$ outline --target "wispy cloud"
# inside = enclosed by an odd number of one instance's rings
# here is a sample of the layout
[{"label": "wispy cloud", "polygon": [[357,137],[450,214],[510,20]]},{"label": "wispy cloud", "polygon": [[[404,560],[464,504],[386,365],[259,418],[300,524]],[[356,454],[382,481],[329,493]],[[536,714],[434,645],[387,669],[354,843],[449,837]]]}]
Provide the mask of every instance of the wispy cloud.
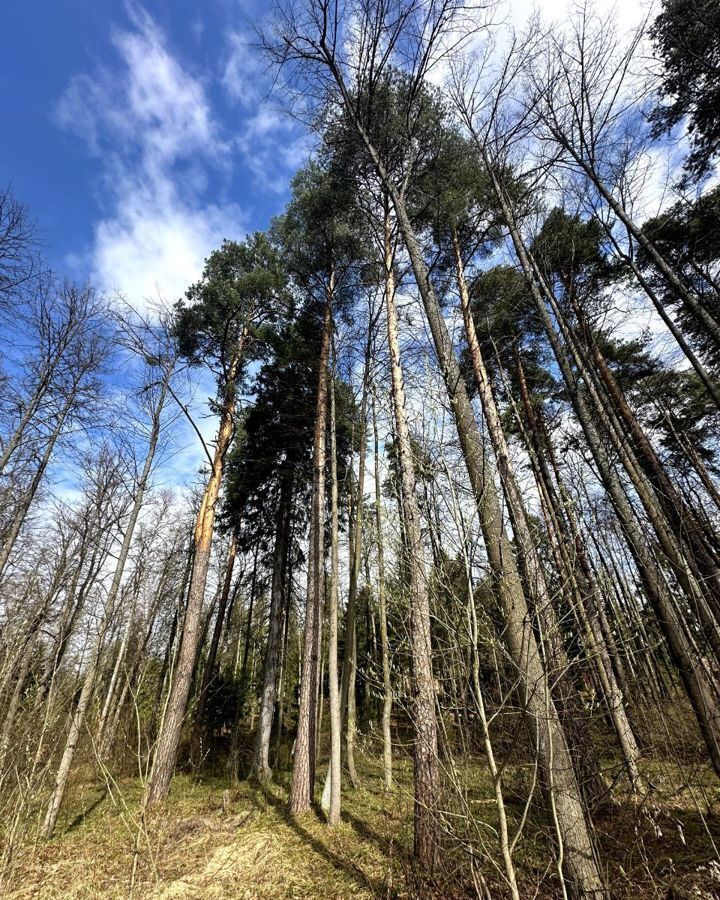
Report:
[{"label": "wispy cloud", "polygon": [[222,77],[222,84],[230,101],[243,111],[245,118],[235,137],[234,145],[259,188],[279,194],[287,190],[289,178],[306,160],[312,148],[313,140],[308,131],[281,109],[273,94],[278,95],[278,90],[272,91],[272,77],[257,48],[257,38],[252,32],[241,29],[234,29],[226,33],[226,54]]},{"label": "wispy cloud", "polygon": [[96,225],[90,264],[95,279],[103,288],[120,290],[136,305],[159,293],[171,300],[180,295],[190,282],[199,276],[205,256],[225,237],[241,237],[244,217],[237,204],[212,202],[207,200],[209,172],[226,170],[231,164],[231,142],[225,138],[211,108],[205,85],[174,56],[161,29],[142,8],[132,6],[130,29],[114,29],[111,38],[116,57],[89,73],[76,74],[60,98],[56,112],[59,125],[79,137],[102,163],[104,215]]}]

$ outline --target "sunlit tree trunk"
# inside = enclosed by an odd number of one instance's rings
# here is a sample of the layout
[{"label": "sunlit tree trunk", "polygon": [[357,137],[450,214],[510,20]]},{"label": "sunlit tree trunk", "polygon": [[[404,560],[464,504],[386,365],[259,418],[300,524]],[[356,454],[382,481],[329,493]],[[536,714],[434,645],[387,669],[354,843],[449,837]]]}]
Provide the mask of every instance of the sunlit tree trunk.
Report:
[{"label": "sunlit tree trunk", "polygon": [[273,558],[270,611],[263,680],[256,740],[254,772],[260,782],[267,780],[272,776],[269,759],[271,733],[275,707],[282,638],[286,587],[283,581],[288,552],[293,483],[292,473],[284,473],[281,480]]},{"label": "sunlit tree trunk", "polygon": [[331,276],[326,299],[319,359],[318,389],[313,444],[313,488],[308,557],[308,579],[297,734],[295,744],[289,808],[293,816],[309,809],[313,801],[315,778],[317,712],[317,696],[318,686],[323,582],[325,502],[325,472],[328,405],[328,364],[332,326],[332,305],[334,280]]},{"label": "sunlit tree trunk", "polygon": [[424,307],[450,402],[479,515],[489,562],[505,619],[507,643],[521,682],[524,703],[535,731],[538,751],[548,790],[549,803],[563,851],[565,877],[579,896],[599,897],[605,894],[582,799],[565,733],[549,690],[547,675],[533,631],[526,601],[508,537],[503,526],[499,499],[491,476],[492,466],[486,456],[479,431],[446,325],[431,283],[426,265],[403,200],[387,175],[377,154],[369,143],[368,149],[390,193]]},{"label": "sunlit tree trunk", "polygon": [[[559,569],[574,588],[577,601],[574,608],[586,641],[589,658],[595,666],[603,688],[603,694],[624,755],[631,783],[635,789],[641,784],[638,766],[640,750],[625,709],[623,692],[618,685],[613,664],[607,644],[598,621],[603,602],[589,566],[579,533],[574,524],[569,504],[560,504],[549,476],[540,436],[541,430],[530,398],[522,362],[516,347],[514,355],[523,406],[528,423],[528,447],[544,507],[547,511],[549,528],[559,555]],[[569,548],[574,548],[576,564],[570,559]]]},{"label": "sunlit tree trunk", "polygon": [[194,560],[183,624],[182,637],[165,712],[155,751],[151,775],[146,788],[143,802],[145,806],[153,806],[167,797],[176,761],[178,748],[190,690],[200,634],[200,621],[211,554],[216,506],[220,489],[226,456],[234,433],[236,384],[242,358],[244,337],[238,343],[228,370],[220,422],[210,474],[197,515],[194,533]]},{"label": "sunlit tree trunk", "polygon": [[414,843],[416,856],[431,871],[440,863],[440,835],[438,818],[440,794],[435,688],[433,673],[429,597],[413,456],[407,419],[404,380],[400,356],[397,313],[395,303],[394,260],[389,202],[385,197],[384,228],[385,300],[396,440],[402,487],[402,508],[408,570],[408,584],[410,600],[410,634],[414,695],[411,713],[414,731],[414,771],[415,793],[414,812],[415,832]]},{"label": "sunlit tree trunk", "polygon": [[536,281],[534,271],[509,203],[488,159],[486,159],[503,215],[528,284],[565,382],[569,389],[575,410],[604,485],[608,493],[631,549],[647,596],[654,609],[665,635],[694,710],[714,767],[720,774],[720,707],[713,682],[690,640],[640,527],[620,481],[609,460],[582,390],[577,387],[570,363],[559,341]]},{"label": "sunlit tree trunk", "polygon": [[346,728],[346,757],[350,781],[354,788],[359,787],[359,778],[355,767],[354,751],[356,728],[357,630],[356,617],[356,608],[359,576],[362,558],[363,508],[366,461],[367,401],[370,358],[370,333],[365,354],[360,413],[359,455],[357,489],[357,498],[355,504],[354,526],[351,531],[350,575],[347,608],[345,620],[345,643],[342,676],[341,709],[344,713]]},{"label": "sunlit tree trunk", "polygon": [[333,378],[330,390],[330,460],[331,482],[331,569],[329,591],[330,596],[329,609],[328,663],[329,689],[330,735],[331,740],[330,759],[330,789],[326,812],[329,826],[335,827],[340,820],[341,806],[341,750],[342,730],[339,686],[338,681],[338,617],[339,595],[339,537],[336,420],[335,389]]},{"label": "sunlit tree trunk", "polygon": [[374,448],[375,511],[378,566],[377,589],[378,593],[379,619],[383,680],[383,697],[382,718],[384,786],[386,791],[390,790],[393,784],[391,722],[393,698],[392,689],[388,629],[387,598],[385,578],[384,543],[382,527],[382,514],[381,487],[379,465],[379,442],[375,396],[372,400],[372,413]]}]

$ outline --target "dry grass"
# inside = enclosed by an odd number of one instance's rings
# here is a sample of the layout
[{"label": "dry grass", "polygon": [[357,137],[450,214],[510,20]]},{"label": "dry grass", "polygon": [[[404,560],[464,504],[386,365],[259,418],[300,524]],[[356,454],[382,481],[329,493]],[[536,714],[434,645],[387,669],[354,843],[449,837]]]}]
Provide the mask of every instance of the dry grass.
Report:
[{"label": "dry grass", "polygon": [[293,821],[286,815],[287,785],[283,779],[261,790],[244,783],[229,792],[226,782],[197,782],[185,775],[174,778],[170,800],[148,818],[142,830],[135,820],[141,790],[136,780],[123,781],[109,797],[91,785],[76,785],[72,806],[59,823],[57,839],[28,848],[19,855],[3,896],[15,900],[42,899],[84,900],[88,898],[127,898],[162,900],[200,898],[274,898],[280,897],[367,898],[402,894],[402,860],[407,854],[409,811],[402,791],[389,800],[380,793],[374,778],[368,780],[367,788],[347,798],[344,822],[332,832],[314,812]]},{"label": "dry grass", "polygon": [[[378,765],[367,757],[364,764],[364,790],[343,795],[343,824],[332,832],[315,812],[294,821],[287,816],[287,775],[263,789],[244,783],[229,791],[225,780],[179,776],[174,779],[170,799],[140,827],[136,819],[142,786],[130,778],[106,791],[90,780],[75,783],[53,842],[29,842],[18,855],[2,895],[10,900],[85,900],[89,898],[136,898],[142,900],[193,900],[203,898],[324,898],[414,897],[420,894],[408,863],[412,839],[411,767],[398,765],[399,788],[389,796],[383,793]],[[702,900],[720,897],[720,868],[712,841],[720,839],[716,810],[720,797],[714,776],[706,770],[694,771],[691,786],[679,770],[665,763],[646,766],[654,791],[642,800],[610,805],[595,823],[608,878],[615,897]],[[515,856],[523,897],[559,897],[547,828],[531,818]],[[474,830],[476,850],[495,853],[492,831],[495,816],[486,769],[481,760],[462,767],[462,780],[468,787],[466,797],[481,827]],[[453,881],[428,889],[436,898],[467,895],[467,856],[451,848],[445,856]],[[505,773],[511,822],[520,814],[526,775],[520,768]],[[493,897],[503,897],[500,878],[488,862],[481,863]]]}]

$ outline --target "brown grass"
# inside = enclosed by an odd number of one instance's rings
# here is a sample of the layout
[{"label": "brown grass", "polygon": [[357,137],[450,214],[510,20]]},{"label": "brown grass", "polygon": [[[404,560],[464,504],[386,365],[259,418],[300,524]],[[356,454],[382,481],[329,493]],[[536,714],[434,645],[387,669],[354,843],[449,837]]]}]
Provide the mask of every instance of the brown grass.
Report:
[{"label": "brown grass", "polygon": [[[448,842],[446,882],[420,885],[409,863],[412,843],[412,778],[409,764],[398,764],[399,786],[390,796],[383,793],[376,761],[364,759],[364,789],[343,794],[343,823],[332,832],[316,812],[294,820],[287,816],[287,774],[264,789],[244,783],[229,791],[226,780],[176,776],[169,800],[142,823],[137,819],[141,789],[138,779],[126,779],[107,791],[92,780],[76,782],[52,842],[29,840],[15,859],[13,869],[0,894],[9,900],[78,900],[122,898],[173,900],[256,898],[354,898],[436,896],[446,898],[468,896],[467,852]],[[608,806],[595,822],[608,882],[615,897],[709,900],[720,896],[720,867],[712,841],[720,839],[716,809],[720,796],[715,777],[705,769],[694,772],[691,784],[679,769],[659,762],[645,767],[654,789],[641,801],[625,798]],[[503,898],[502,879],[488,859],[497,854],[493,834],[495,814],[485,765],[478,760],[461,768],[467,799],[480,826],[470,830],[476,851],[486,854],[479,864],[494,897]],[[535,814],[515,852],[522,897],[559,897],[550,848],[551,834]],[[505,774],[510,821],[520,816],[526,773],[519,767]]]}]

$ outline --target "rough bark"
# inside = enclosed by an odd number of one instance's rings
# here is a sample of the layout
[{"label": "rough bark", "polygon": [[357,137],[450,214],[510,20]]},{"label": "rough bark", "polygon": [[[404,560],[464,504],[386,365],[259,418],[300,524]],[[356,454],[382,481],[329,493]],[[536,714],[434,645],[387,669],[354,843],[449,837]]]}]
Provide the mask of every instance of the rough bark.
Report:
[{"label": "rough bark", "polygon": [[387,613],[387,599],[385,583],[384,545],[382,525],[381,485],[379,467],[379,443],[375,397],[372,398],[372,412],[374,451],[375,505],[377,555],[378,559],[378,575],[377,586],[378,596],[380,637],[383,679],[383,700],[382,719],[384,787],[387,792],[393,785],[391,723],[393,695],[392,690]]},{"label": "rough bark", "polygon": [[156,747],[151,775],[146,788],[143,803],[149,807],[161,802],[167,796],[176,761],[178,748],[191,685],[200,633],[200,622],[210,560],[216,507],[223,474],[225,459],[234,432],[235,384],[241,361],[243,345],[242,339],[234,353],[227,376],[223,406],[211,471],[197,515],[194,533],[194,563],[189,587],[181,642],[167,704]]},{"label": "rough bark", "polygon": [[320,648],[319,643],[323,585],[326,439],[328,410],[328,364],[332,324],[333,283],[331,278],[326,301],[319,358],[318,388],[313,443],[313,486],[308,563],[307,595],[297,733],[295,745],[289,807],[291,814],[296,815],[310,809],[314,796],[316,751],[317,699]]},{"label": "rough bark", "polygon": [[404,382],[399,347],[390,217],[386,198],[384,225],[385,296],[388,340],[397,450],[401,475],[403,502],[402,507],[408,571],[408,585],[410,600],[410,635],[414,696],[411,713],[414,731],[414,854],[430,872],[440,863],[440,835],[437,817],[440,798],[440,785],[438,763],[438,743],[432,656],[429,597],[413,456],[407,419]]},{"label": "rough bark", "polygon": [[336,417],[334,382],[330,390],[330,435],[331,505],[331,562],[328,653],[329,694],[331,747],[330,756],[330,794],[326,812],[329,827],[334,827],[339,823],[341,811],[341,743],[342,733],[339,684],[338,683],[338,626],[339,586],[339,540]]},{"label": "rough bark", "polygon": [[261,783],[272,778],[269,757],[272,724],[274,715],[280,658],[285,604],[284,593],[286,589],[283,580],[290,536],[290,517],[292,501],[292,474],[285,474],[281,479],[280,494],[278,507],[273,562],[268,637],[265,657],[264,672],[255,749],[254,774]]}]

